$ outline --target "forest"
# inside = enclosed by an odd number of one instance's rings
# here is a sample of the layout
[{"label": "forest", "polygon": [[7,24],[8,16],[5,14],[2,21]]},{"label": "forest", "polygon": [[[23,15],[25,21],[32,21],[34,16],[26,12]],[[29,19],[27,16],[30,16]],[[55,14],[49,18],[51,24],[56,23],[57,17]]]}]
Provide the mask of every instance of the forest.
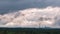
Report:
[{"label": "forest", "polygon": [[44,28],[0,28],[0,34],[60,34],[60,29],[56,29],[52,28],[54,29]]}]

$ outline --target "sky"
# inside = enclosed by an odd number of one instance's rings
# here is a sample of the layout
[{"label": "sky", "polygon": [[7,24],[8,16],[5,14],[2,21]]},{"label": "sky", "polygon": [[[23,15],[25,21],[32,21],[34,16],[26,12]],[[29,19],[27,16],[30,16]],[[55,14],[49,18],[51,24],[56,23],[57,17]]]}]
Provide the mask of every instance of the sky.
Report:
[{"label": "sky", "polygon": [[60,0],[0,0],[0,12],[1,10],[0,14],[8,13],[12,11],[14,12],[14,10],[17,11],[15,10],[20,10],[30,8],[44,8],[50,6],[54,6],[52,7],[58,6],[59,8],[60,4]]},{"label": "sky", "polygon": [[[35,28],[44,27],[42,28],[46,27],[55,28],[60,28],[60,13],[59,15],[60,11],[60,0],[0,0],[0,27],[31,27]],[[48,16],[48,17],[47,18],[47,16]]]}]

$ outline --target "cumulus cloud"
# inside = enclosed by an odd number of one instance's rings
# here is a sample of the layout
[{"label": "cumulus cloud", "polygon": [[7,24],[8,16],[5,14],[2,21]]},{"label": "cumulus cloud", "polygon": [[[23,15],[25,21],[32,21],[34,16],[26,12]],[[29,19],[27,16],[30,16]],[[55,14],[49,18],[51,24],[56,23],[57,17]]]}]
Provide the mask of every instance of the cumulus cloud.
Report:
[{"label": "cumulus cloud", "polygon": [[20,10],[16,12],[4,14],[2,15],[0,15],[0,26],[3,27],[29,27],[38,28],[43,27],[44,28],[45,27],[58,28],[60,25],[59,26],[60,21],[59,23],[60,19],[60,7],[48,7],[44,8],[43,9],[41,8],[31,8],[23,10]]}]

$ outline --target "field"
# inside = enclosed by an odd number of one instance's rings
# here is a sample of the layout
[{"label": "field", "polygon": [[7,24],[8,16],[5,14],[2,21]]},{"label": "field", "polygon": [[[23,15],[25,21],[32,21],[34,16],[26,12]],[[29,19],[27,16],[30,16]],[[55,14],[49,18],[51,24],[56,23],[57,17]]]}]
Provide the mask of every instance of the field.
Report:
[{"label": "field", "polygon": [[60,34],[60,29],[56,29],[52,28],[54,29],[42,28],[0,28],[0,34]]}]

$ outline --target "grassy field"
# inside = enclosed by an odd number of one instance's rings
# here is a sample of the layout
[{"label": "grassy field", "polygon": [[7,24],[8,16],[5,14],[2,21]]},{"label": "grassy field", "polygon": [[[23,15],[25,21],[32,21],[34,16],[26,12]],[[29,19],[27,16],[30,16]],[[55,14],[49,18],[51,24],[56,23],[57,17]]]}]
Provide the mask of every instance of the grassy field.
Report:
[{"label": "grassy field", "polygon": [[60,34],[60,29],[51,29],[39,28],[0,28],[0,34]]}]

